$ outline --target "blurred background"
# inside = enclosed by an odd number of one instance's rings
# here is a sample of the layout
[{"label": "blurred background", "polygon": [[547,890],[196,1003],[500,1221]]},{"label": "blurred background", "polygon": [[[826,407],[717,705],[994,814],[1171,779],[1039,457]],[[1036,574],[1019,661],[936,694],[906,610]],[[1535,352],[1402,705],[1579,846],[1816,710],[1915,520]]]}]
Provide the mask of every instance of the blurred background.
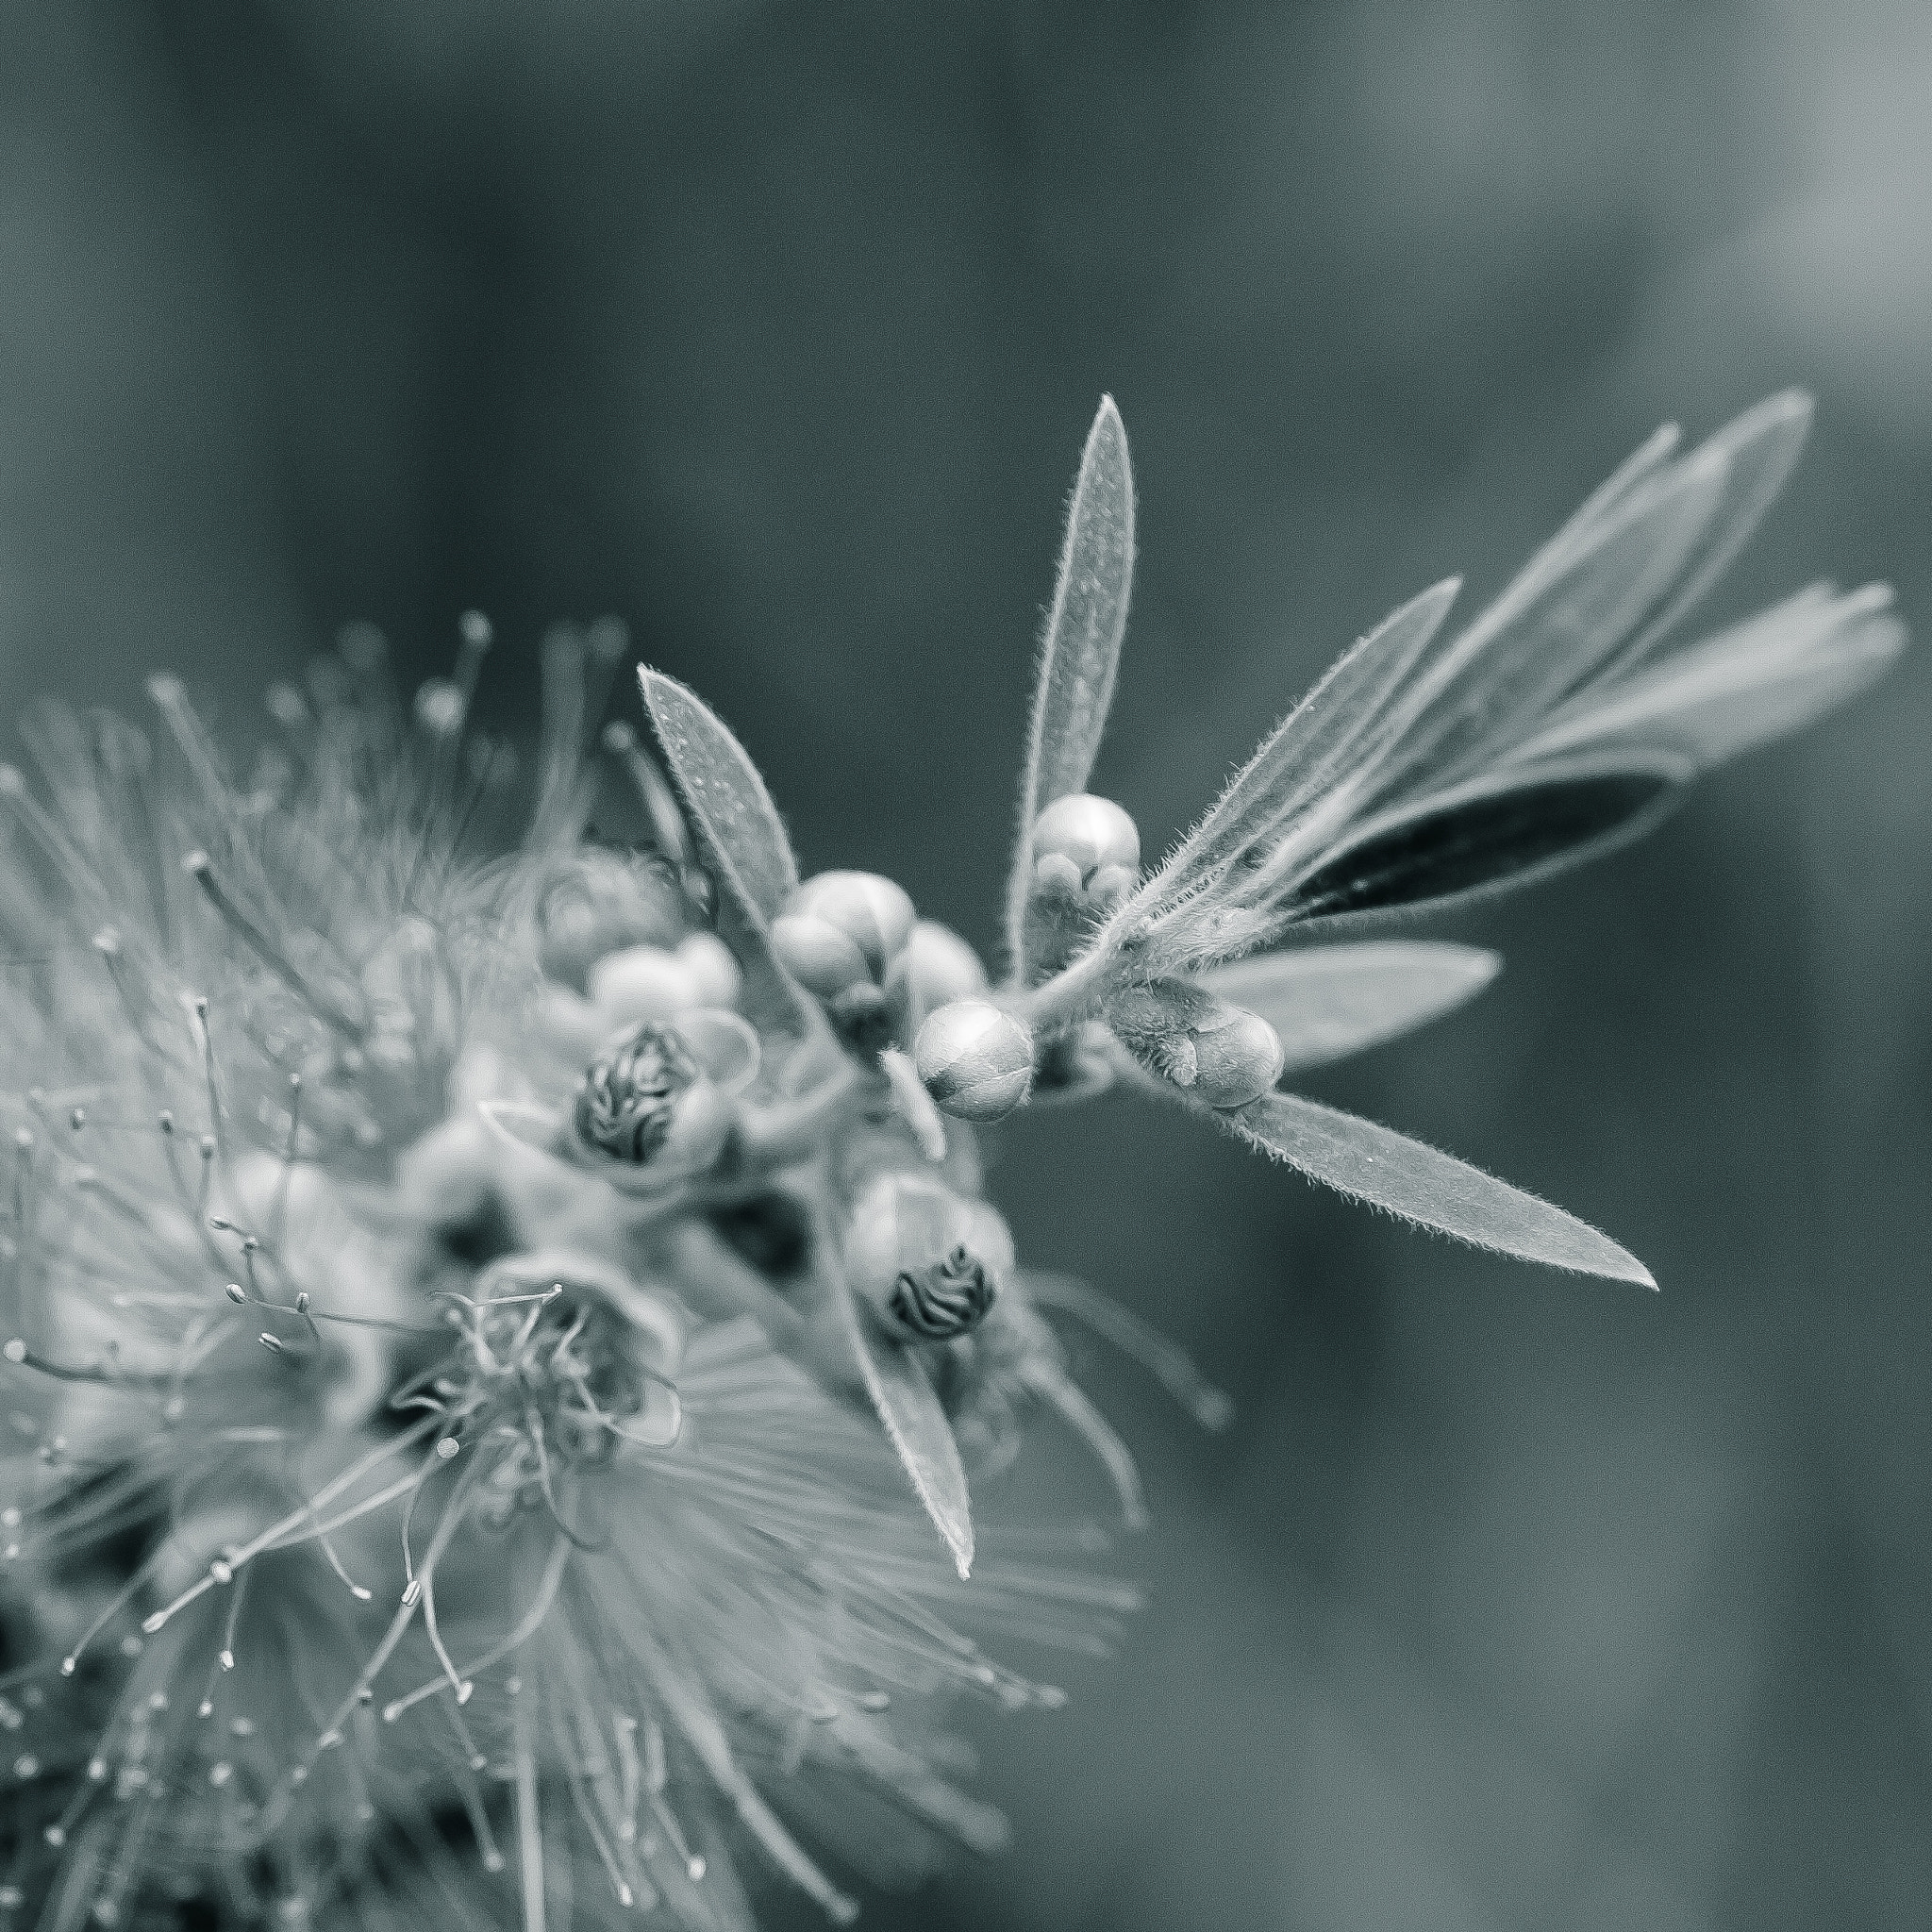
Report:
[{"label": "blurred background", "polygon": [[[1820,575],[1891,578],[1909,618],[1932,619],[1932,16],[1919,1],[1340,0],[1338,5],[759,5],[754,0],[340,0],[333,6],[40,1],[0,8],[0,710],[41,690],[142,709],[141,676],[166,663],[246,736],[265,685],[368,618],[413,681],[447,663],[463,607],[496,616],[485,713],[522,725],[546,623],[620,612],[644,656],[702,687],[762,762],[807,861],[893,873],[931,913],[991,943],[1035,636],[1082,436],[1104,389],[1123,405],[1140,478],[1142,562],[1115,724],[1098,777],[1159,846],[1338,650],[1404,596],[1454,569],[1484,595],[1658,419],[1701,431],[1792,381],[1822,400],[1811,458],[1712,609],[1724,616]],[[867,1916],[878,1927],[1659,1932],[1932,1924],[1932,658],[1923,647],[1886,686],[1808,738],[1723,773],[1648,846],[1444,931],[1503,949],[1509,969],[1470,1011],[1310,1085],[1568,1205],[1653,1265],[1659,1297],[1479,1257],[1367,1215],[1128,1100],[1023,1124],[998,1146],[995,1189],[1032,1259],[1084,1274],[1181,1339],[1241,1406],[1229,1434],[1203,1440],[1130,1367],[1093,1350],[1086,1376],[1141,1451],[1158,1520],[1121,1558],[1153,1598],[1114,1662],[1068,1670],[1066,1712],[972,1725],[1016,1848]],[[1106,1503],[1078,1457],[1047,1440],[1041,1486]]]}]

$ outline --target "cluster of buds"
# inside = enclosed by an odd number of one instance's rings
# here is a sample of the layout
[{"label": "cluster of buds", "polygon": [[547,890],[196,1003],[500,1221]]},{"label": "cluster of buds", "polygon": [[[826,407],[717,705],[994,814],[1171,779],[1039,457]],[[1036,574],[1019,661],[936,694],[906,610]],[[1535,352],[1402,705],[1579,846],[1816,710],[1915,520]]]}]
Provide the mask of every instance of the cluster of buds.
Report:
[{"label": "cluster of buds", "polygon": [[[1283,1071],[1285,1052],[1272,1024],[1189,979],[1143,980],[1123,973],[1091,1017],[1035,1034],[1017,986],[1003,1004],[978,997],[959,998],[930,1012],[919,1033],[914,1057],[920,1076],[938,1107],[958,1118],[982,1124],[1002,1118],[1035,1094],[1082,1095],[1110,1079],[1123,1049],[1145,1072],[1215,1110],[1242,1108],[1270,1091]],[[1067,968],[1139,883],[1140,838],[1134,819],[1117,803],[1089,792],[1058,797],[1037,816],[1025,847],[1031,863],[1021,914],[1028,982],[1041,984]]]}]

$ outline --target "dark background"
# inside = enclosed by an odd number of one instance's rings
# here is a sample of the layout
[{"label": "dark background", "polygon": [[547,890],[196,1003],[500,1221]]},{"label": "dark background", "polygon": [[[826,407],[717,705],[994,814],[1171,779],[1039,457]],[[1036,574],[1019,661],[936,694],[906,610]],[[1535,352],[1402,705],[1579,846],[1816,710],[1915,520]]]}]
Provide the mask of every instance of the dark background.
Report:
[{"label": "dark background", "polygon": [[[1801,477],[1717,603],[1724,614],[1823,575],[1891,577],[1909,614],[1932,609],[1932,17],[1919,0],[1591,5],[1364,0],[1328,7],[422,0],[152,7],[0,3],[0,705],[42,689],[140,708],[142,674],[165,662],[245,734],[260,691],[357,617],[382,625],[411,681],[445,663],[465,605],[499,621],[485,703],[521,725],[544,623],[622,612],[645,656],[702,687],[763,763],[808,864],[874,866],[990,943],[1035,635],[1081,437],[1103,389],[1122,402],[1140,476],[1142,563],[1116,721],[1099,776],[1160,844],[1337,650],[1399,599],[1455,568],[1484,594],[1657,419],[1702,430],[1789,381],[1819,392],[1820,430]],[[1199,1440],[1130,1369],[1095,1351],[1088,1379],[1141,1450],[1158,1523],[1125,1557],[1154,1596],[1117,1661],[1070,1671],[1067,1712],[976,1726],[1017,1849],[870,1922],[939,1927],[1671,1932],[1932,1924],[1932,1319],[1926,1312],[1932,675],[1922,655],[1840,720],[1718,776],[1651,845],[1455,929],[1507,952],[1507,974],[1466,1014],[1314,1084],[1586,1214],[1653,1264],[1659,1298],[1468,1254],[1342,1205],[1125,1100],[1013,1128],[994,1184],[1031,1258],[1082,1272],[1182,1338],[1241,1405],[1228,1437]],[[1077,1458],[1042,1445],[1083,1508],[1104,1500]]]}]

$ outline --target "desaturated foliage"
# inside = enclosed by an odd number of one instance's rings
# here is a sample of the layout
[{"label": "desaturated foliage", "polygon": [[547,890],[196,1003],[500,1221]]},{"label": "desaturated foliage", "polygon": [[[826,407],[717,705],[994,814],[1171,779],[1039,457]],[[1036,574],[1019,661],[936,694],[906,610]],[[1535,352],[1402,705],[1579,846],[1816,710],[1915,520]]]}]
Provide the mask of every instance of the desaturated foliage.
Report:
[{"label": "desaturated foliage", "polygon": [[[1133,1591],[1092,1571],[1093,1535],[1025,1536],[974,1524],[974,1490],[1050,1414],[1091,1447],[1131,1527],[1145,1516],[1132,1457],[1074,1380],[1050,1317],[1077,1320],[1139,1359],[1207,1427],[1229,1410],[1179,1351],[1081,1282],[1027,1268],[982,1186],[975,1126],[1124,1082],[1165,1098],[1324,1184],[1464,1241],[1582,1273],[1648,1283],[1639,1260],[1571,1215],[1428,1146],[1283,1090],[1285,1076],[1408,1031],[1481,991],[1497,962],[1472,947],[1350,936],[1359,923],[1522,884],[1640,834],[1713,761],[1804,723],[1874,677],[1903,641],[1884,591],[1811,590],[1702,643],[1676,643],[1676,626],[1750,532],[1795,458],[1809,406],[1780,395],[1683,457],[1667,430],[1641,449],[1466,629],[1446,628],[1454,585],[1426,591],[1348,651],[1160,864],[1144,869],[1133,815],[1087,791],[1126,629],[1136,537],[1125,430],[1104,402],[1076,480],[1026,748],[1003,978],[883,876],[802,870],[755,764],[701,697],[646,667],[640,724],[605,719],[632,667],[619,626],[552,641],[533,806],[513,850],[481,849],[514,784],[507,748],[470,729],[491,627],[472,615],[455,670],[400,704],[369,632],[268,701],[282,741],[241,781],[172,676],[152,679],[160,744],[111,715],[42,708],[29,725],[38,780],[6,767],[4,1107],[13,1141],[5,1217],[5,1607],[15,1668],[0,1708],[12,1756],[4,1909],[43,1925],[606,1924],[641,1912],[698,1929],[752,1923],[741,1874],[777,1878],[845,1922],[855,1881],[900,1883],[1005,1835],[944,1724],[958,1697],[1050,1707],[1060,1694],[1002,1661],[1001,1641],[1104,1649]],[[591,830],[608,787],[650,832],[620,845]]]}]

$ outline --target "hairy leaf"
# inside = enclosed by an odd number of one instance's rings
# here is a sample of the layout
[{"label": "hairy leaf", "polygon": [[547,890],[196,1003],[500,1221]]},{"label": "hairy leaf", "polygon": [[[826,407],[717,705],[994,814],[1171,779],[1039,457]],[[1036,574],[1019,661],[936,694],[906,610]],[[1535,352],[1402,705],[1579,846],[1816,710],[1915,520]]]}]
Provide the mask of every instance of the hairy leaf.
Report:
[{"label": "hairy leaf", "polygon": [[951,1552],[961,1579],[969,1575],[974,1548],[967,1482],[949,1423],[922,1364],[910,1350],[875,1331],[859,1311],[853,1294],[841,1289],[839,1296],[848,1337],[869,1396],[920,1500]]},{"label": "hairy leaf", "polygon": [[1655,667],[1581,693],[1559,709],[1518,755],[1525,761],[1613,744],[1664,746],[1690,758],[1702,769],[1800,727],[1863,690],[1890,666],[1905,643],[1905,627],[1890,612],[1890,588],[1874,585],[1845,595],[1817,586],[1695,647],[1671,656]]},{"label": "hairy leaf", "polygon": [[1393,612],[1344,655],[1294,710],[1276,726],[1140,898],[1148,909],[1174,901],[1225,867],[1349,769],[1391,696],[1401,688],[1439,630],[1460,588],[1458,578],[1435,585]]},{"label": "hairy leaf", "polygon": [[1716,582],[1756,529],[1790,475],[1808,434],[1814,412],[1813,399],[1802,391],[1790,390],[1762,400],[1708,439],[1703,450],[1722,454],[1726,463],[1727,486],[1717,512],[1704,527],[1671,598],[1608,667],[1616,675],[1642,661]]},{"label": "hairy leaf", "polygon": [[1328,1187],[1472,1244],[1557,1268],[1655,1287],[1649,1271],[1620,1246],[1572,1215],[1433,1148],[1374,1123],[1289,1094],[1273,1093],[1232,1114],[1215,1116],[1244,1140]]},{"label": "hairy leaf", "polygon": [[1503,963],[1498,956],[1483,949],[1443,942],[1384,941],[1321,947],[1262,956],[1208,972],[1204,980],[1219,996],[1267,1020],[1282,1041],[1288,1072],[1344,1058],[1412,1030],[1462,1004],[1487,986]]},{"label": "hairy leaf", "polygon": [[1676,802],[1692,768],[1653,753],[1644,764],[1575,764],[1526,767],[1474,781],[1371,820],[1339,848],[1324,854],[1283,893],[1266,873],[1242,897],[1272,900],[1284,924],[1431,903],[1524,883],[1606,852],[1653,827]]},{"label": "hairy leaf", "polygon": [[1040,811],[1060,796],[1085,791],[1112,696],[1130,596],[1134,556],[1134,503],[1126,435],[1111,396],[1104,397],[1087,441],[1069,511],[1065,540],[1039,669],[1022,790],[1020,828],[1009,898],[1008,941],[1016,961],[1023,950],[1022,920],[1031,871],[1031,834]]},{"label": "hairy leaf", "polygon": [[693,691],[664,674],[641,666],[640,676],[645,704],[682,803],[710,842],[730,864],[733,879],[751,907],[768,923],[776,916],[800,880],[790,842],[765,785],[747,753],[721,719]]},{"label": "hairy leaf", "polygon": [[703,863],[718,884],[717,922],[721,935],[736,955],[744,975],[742,1004],[749,1018],[763,1026],[801,1039],[824,1029],[823,1018],[772,955],[768,926],[798,882],[797,869],[787,835],[761,778],[748,755],[721,719],[690,690],[666,675],[642,666],[639,673],[644,702],[676,794],[694,831]]},{"label": "hairy leaf", "polygon": [[1809,398],[1791,391],[1764,400],[1674,463],[1659,459],[1668,443],[1661,434],[1625,464],[1444,656],[1412,693],[1398,744],[1371,791],[1383,797],[1407,774],[1461,775],[1509,751],[1555,704],[1601,676],[1641,660],[1704,593],[1750,535],[1790,472],[1811,418]]},{"label": "hairy leaf", "polygon": [[1374,768],[1361,772],[1356,788],[1364,803],[1478,768],[1528,734],[1552,706],[1600,670],[1673,592],[1696,550],[1702,532],[1723,505],[1729,477],[1725,458],[1706,448],[1671,466],[1639,486],[1568,552],[1527,570],[1404,691],[1383,755]]}]

